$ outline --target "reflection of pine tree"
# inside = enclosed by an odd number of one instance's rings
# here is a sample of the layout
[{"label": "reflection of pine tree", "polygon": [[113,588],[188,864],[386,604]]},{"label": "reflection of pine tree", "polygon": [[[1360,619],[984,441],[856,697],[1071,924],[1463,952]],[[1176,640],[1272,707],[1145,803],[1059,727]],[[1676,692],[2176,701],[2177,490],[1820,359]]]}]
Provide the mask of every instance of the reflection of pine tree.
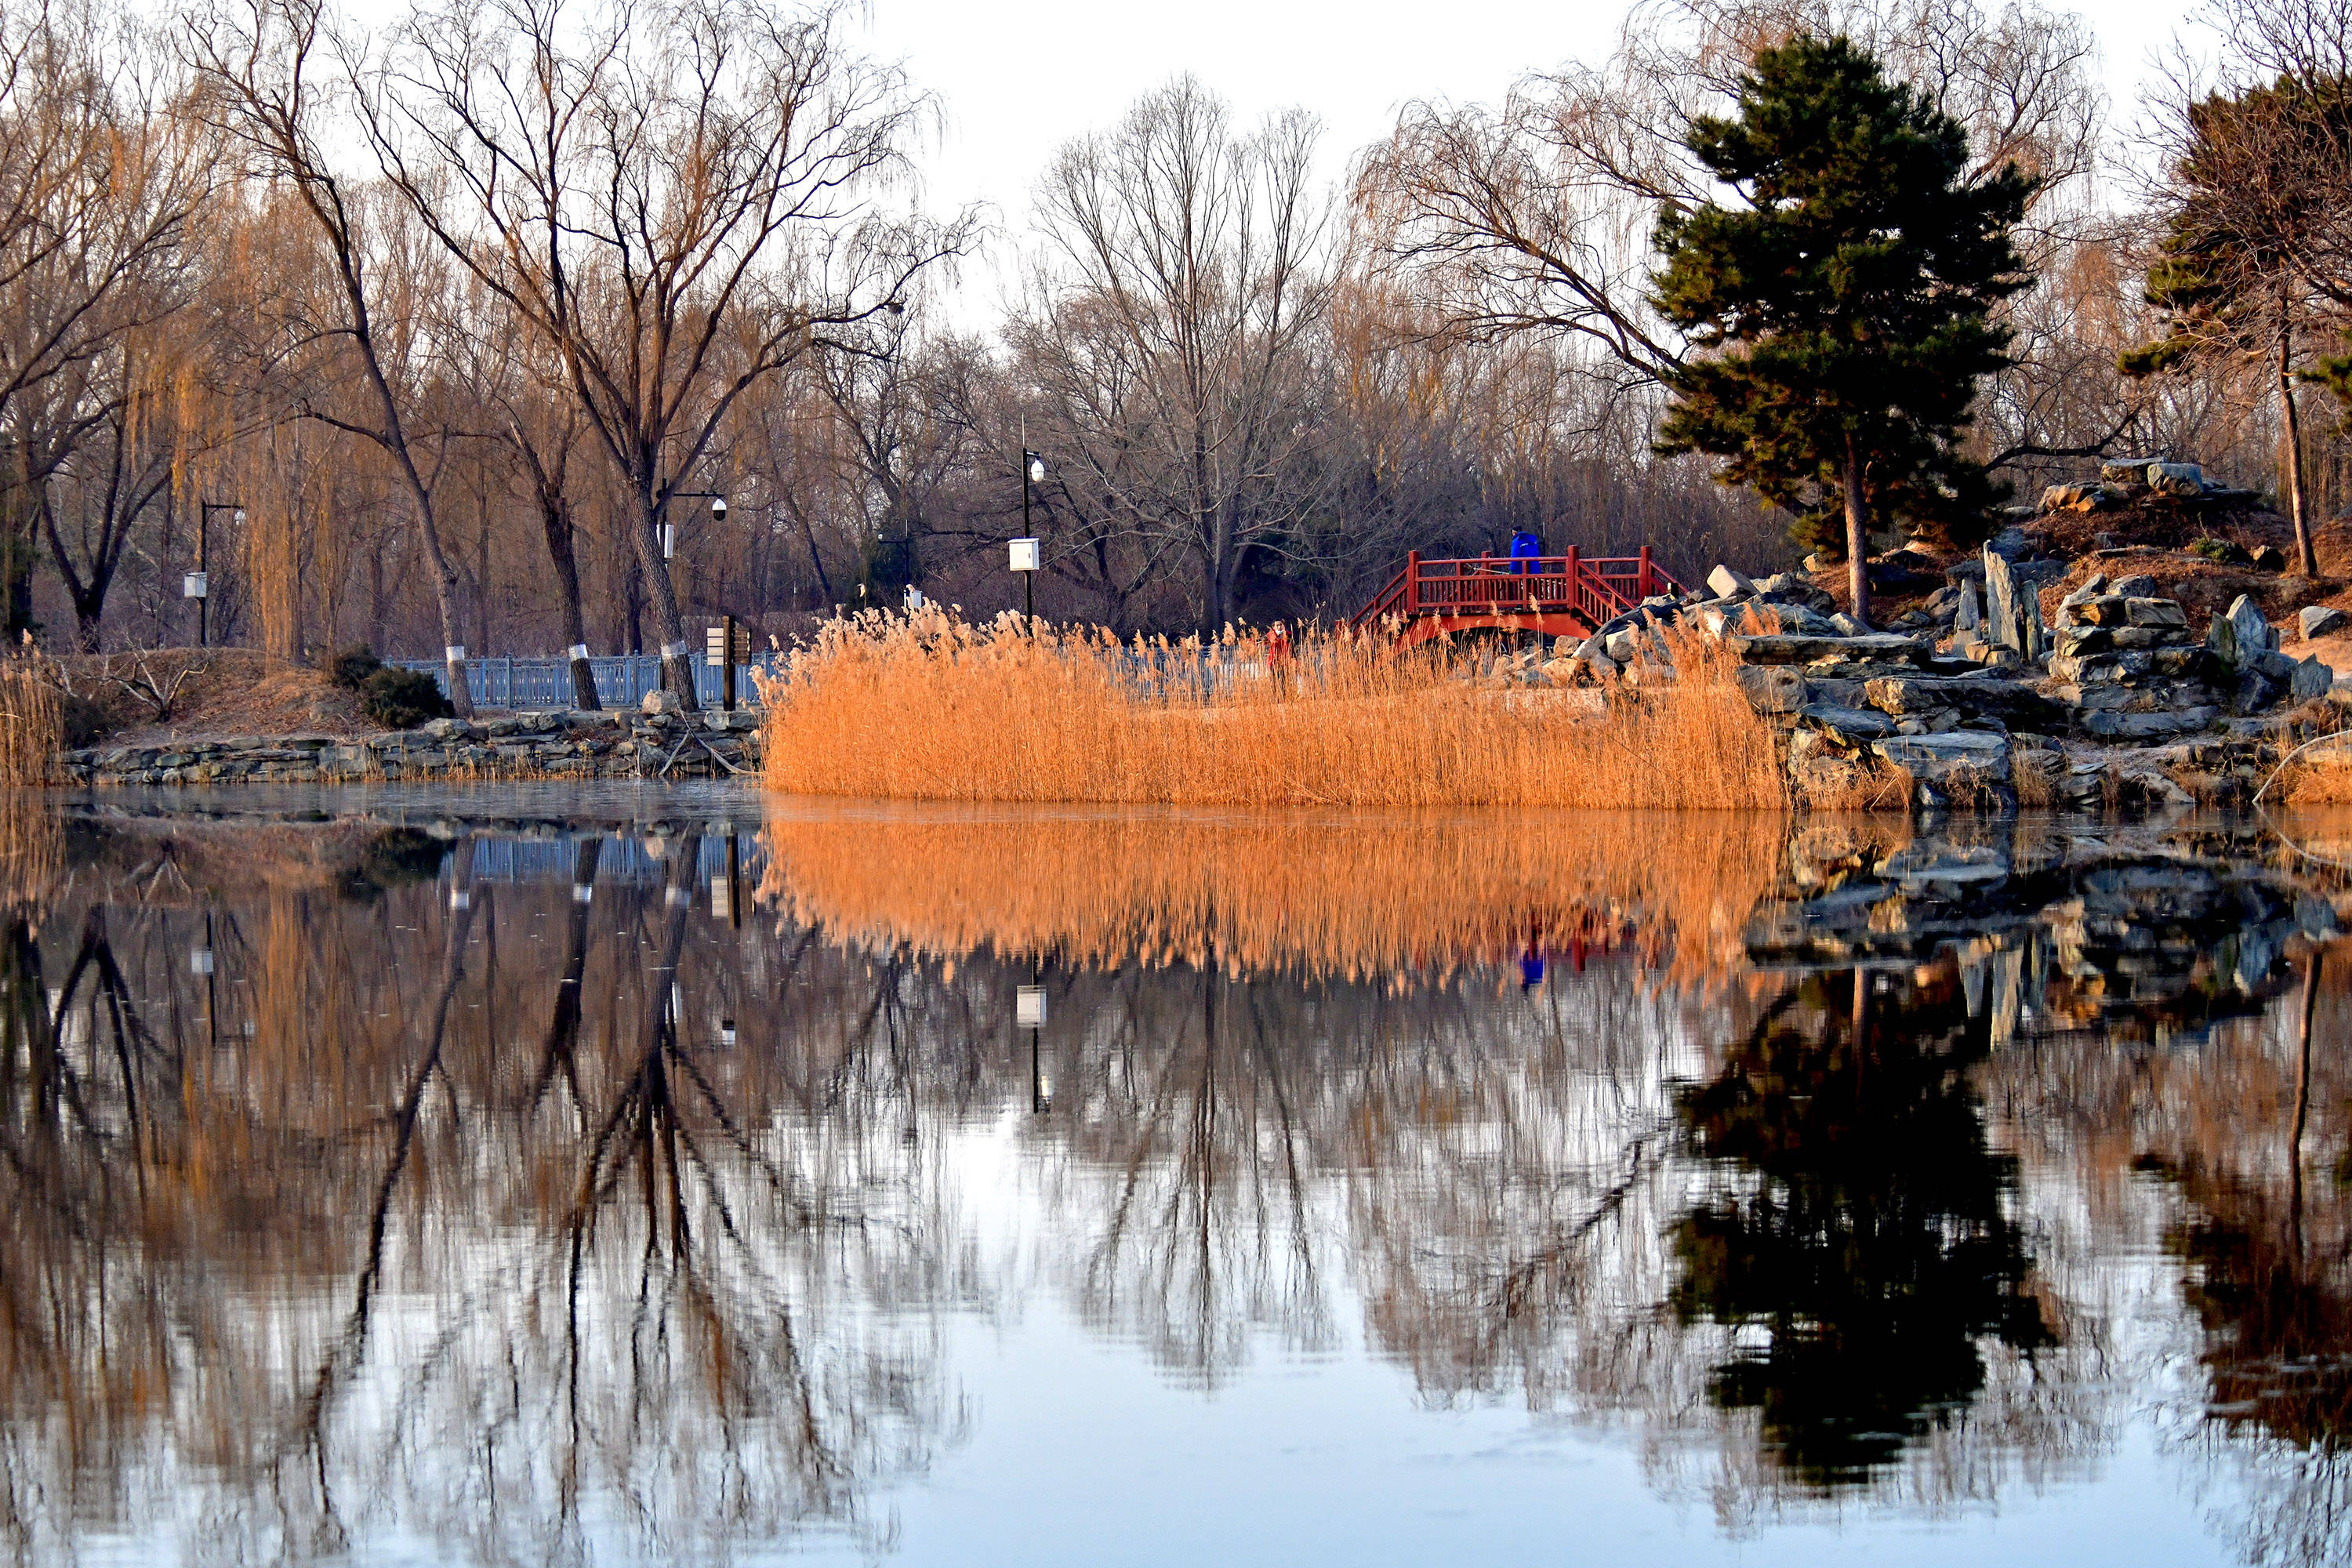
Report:
[{"label": "reflection of pine tree", "polygon": [[1711,1392],[1724,1407],[1759,1411],[1768,1446],[1796,1479],[1822,1489],[1859,1479],[1972,1400],[1985,1381],[1979,1342],[1988,1334],[2023,1351],[2047,1344],[2050,1336],[2023,1285],[2030,1264],[2016,1226],[2001,1211],[2011,1163],[1987,1151],[1976,1098],[1964,1075],[1983,1047],[1951,998],[1898,994],[1849,1005],[1851,987],[1816,978],[1763,1022],[1711,1081],[1686,1088],[1678,1107],[1695,1151],[1753,1174],[1695,1206],[1674,1233],[1682,1274],[1671,1298],[1679,1319],[1763,1329],[1767,1337],[1717,1370]]}]

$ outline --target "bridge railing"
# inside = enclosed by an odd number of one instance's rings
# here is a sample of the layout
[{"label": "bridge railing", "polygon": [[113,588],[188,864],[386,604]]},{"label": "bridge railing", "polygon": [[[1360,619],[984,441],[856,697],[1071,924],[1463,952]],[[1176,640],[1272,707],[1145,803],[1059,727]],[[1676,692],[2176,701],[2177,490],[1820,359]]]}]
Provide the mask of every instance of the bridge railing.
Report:
[{"label": "bridge railing", "polygon": [[[570,659],[558,656],[472,658],[465,661],[468,689],[477,705],[492,709],[537,710],[570,708],[573,699]],[[636,706],[647,692],[662,689],[661,659],[656,655],[595,657],[589,659],[600,700],[607,709]],[[774,672],[779,661],[772,655],[763,654],[737,668],[738,707],[757,707],[761,701],[752,671]],[[707,662],[698,651],[694,662],[698,700],[706,706],[718,706],[723,696],[724,670]],[[390,659],[387,664],[432,675],[446,695],[447,681],[443,661],[427,659]]]},{"label": "bridge railing", "polygon": [[1681,584],[1655,563],[1647,546],[1636,557],[1586,558],[1574,549],[1560,556],[1423,559],[1415,552],[1352,623],[1360,628],[1421,616],[1494,616],[1523,611],[1535,614],[1572,613],[1593,626],[1632,609],[1654,594],[1681,592]]}]

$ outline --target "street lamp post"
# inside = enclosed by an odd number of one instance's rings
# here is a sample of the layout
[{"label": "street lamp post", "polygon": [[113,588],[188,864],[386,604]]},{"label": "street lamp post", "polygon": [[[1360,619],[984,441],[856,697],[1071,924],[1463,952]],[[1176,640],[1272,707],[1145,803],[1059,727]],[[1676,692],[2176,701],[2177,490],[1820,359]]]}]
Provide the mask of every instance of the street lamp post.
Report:
[{"label": "street lamp post", "polygon": [[1041,455],[1024,447],[1022,465],[1024,537],[1011,542],[1011,568],[1023,575],[1024,585],[1024,619],[1028,632],[1034,636],[1034,580],[1040,564],[1039,542],[1032,531],[1031,514],[1033,486],[1043,483],[1046,470]]},{"label": "street lamp post", "polygon": [[[714,521],[723,521],[729,510],[723,493],[699,490],[680,490],[672,492],[670,499],[702,499],[710,501],[710,512]],[[674,559],[677,532],[676,525],[667,521],[666,511],[659,536],[665,563]],[[689,671],[688,679],[692,679],[690,663],[686,661],[688,645],[682,641],[674,648],[682,664]],[[698,702],[698,696],[691,691],[678,693],[683,701]],[[672,649],[665,645],[663,663],[667,672]]]},{"label": "street lamp post", "polygon": [[210,515],[215,511],[231,511],[233,523],[242,524],[246,515],[242,503],[236,501],[220,502],[202,501],[199,505],[199,530],[196,570],[184,578],[184,597],[195,599],[199,611],[199,647],[209,647],[208,609],[209,593],[208,572],[208,524]]}]

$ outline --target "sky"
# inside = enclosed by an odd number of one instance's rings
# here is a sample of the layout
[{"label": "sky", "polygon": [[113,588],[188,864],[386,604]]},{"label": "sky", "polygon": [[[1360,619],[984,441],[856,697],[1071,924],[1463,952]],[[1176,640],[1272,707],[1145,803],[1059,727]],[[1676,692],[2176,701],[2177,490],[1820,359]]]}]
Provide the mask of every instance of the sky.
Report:
[{"label": "sky", "polygon": [[[868,0],[866,47],[875,58],[903,60],[917,84],[939,98],[944,122],[922,158],[924,205],[937,214],[986,203],[1010,239],[1025,232],[1029,190],[1055,148],[1068,138],[1112,124],[1139,96],[1188,70],[1234,104],[1244,124],[1276,110],[1304,106],[1324,121],[1324,172],[1337,181],[1354,151],[1383,135],[1402,105],[1419,98],[1495,102],[1517,77],[1577,58],[1598,64],[1613,47],[1625,8],[1618,3],[1532,5],[1520,0],[1453,0],[1301,5],[1280,0],[1188,0],[1185,5],[1118,5],[1055,0],[992,6],[962,0]],[[2092,0],[2075,6],[2098,36],[2114,117],[2126,121],[2156,57],[2183,27],[2194,0]],[[965,294],[1000,292],[992,268],[967,275]],[[965,298],[967,310],[991,302]]]}]

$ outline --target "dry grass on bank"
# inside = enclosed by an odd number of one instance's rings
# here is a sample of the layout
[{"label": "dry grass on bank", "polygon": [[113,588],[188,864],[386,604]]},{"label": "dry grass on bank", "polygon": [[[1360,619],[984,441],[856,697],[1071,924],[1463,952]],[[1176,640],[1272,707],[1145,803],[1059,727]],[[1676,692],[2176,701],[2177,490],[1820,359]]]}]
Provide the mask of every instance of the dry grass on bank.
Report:
[{"label": "dry grass on bank", "polygon": [[1738,691],[1727,656],[1695,636],[1675,646],[1682,680],[1635,691],[1502,690],[1476,682],[1468,654],[1436,647],[1393,653],[1381,641],[1340,635],[1303,637],[1291,666],[1270,672],[1263,642],[1235,636],[1204,648],[1192,640],[1119,643],[1103,632],[1025,632],[1015,616],[975,626],[934,610],[902,617],[875,613],[833,623],[767,687],[766,784],[793,794],[929,800],[1273,806],[1463,805],[1779,809],[1787,802],[1769,731]]},{"label": "dry grass on bank", "polygon": [[779,800],[769,808],[762,900],[845,942],[950,959],[984,949],[1007,957],[1052,952],[1058,963],[1114,965],[1126,961],[1353,978],[1412,970],[1444,976],[1466,964],[1508,963],[1533,938],[1556,955],[1578,940],[1594,947],[1629,947],[1678,975],[1721,976],[1739,965],[1745,921],[1780,872],[1789,825],[1779,814],[1537,813],[1508,819],[1441,813],[1186,815],[880,807],[845,812]]}]

